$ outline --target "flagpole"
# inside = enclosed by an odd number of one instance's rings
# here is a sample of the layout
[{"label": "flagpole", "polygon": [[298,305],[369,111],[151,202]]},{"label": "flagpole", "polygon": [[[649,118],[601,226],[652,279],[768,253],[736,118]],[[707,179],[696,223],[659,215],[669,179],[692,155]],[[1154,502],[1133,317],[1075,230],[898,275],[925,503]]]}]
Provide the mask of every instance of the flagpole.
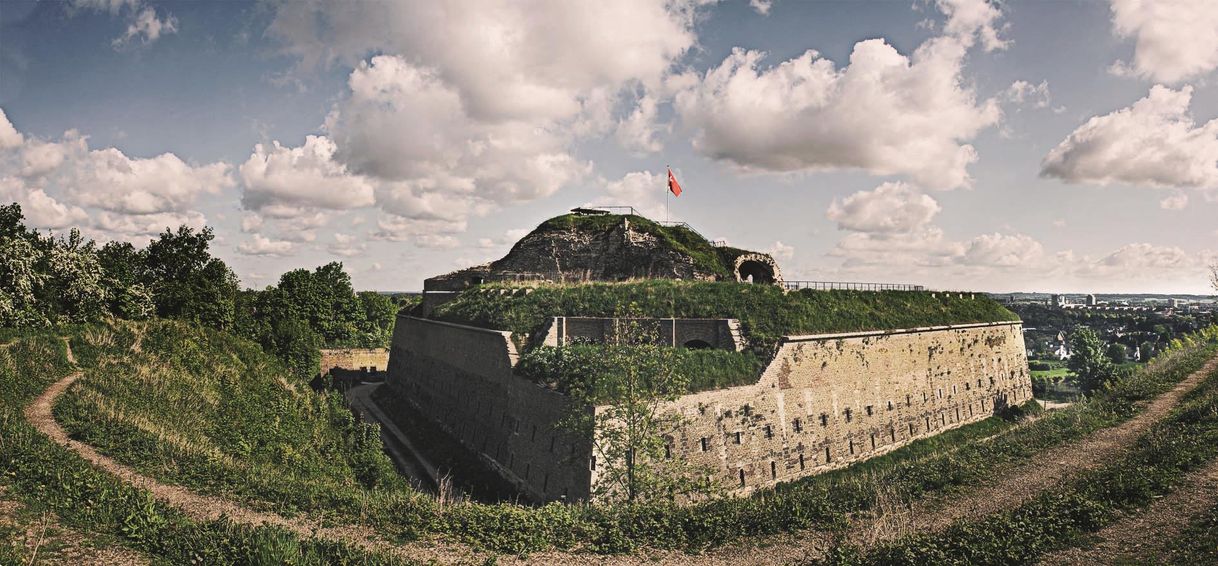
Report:
[{"label": "flagpole", "polygon": [[670,171],[670,166],[666,164],[665,196],[666,194],[666,217],[665,221],[666,223],[670,222],[670,215],[669,208],[670,196],[671,191],[669,189],[668,184],[670,183],[669,179]]}]

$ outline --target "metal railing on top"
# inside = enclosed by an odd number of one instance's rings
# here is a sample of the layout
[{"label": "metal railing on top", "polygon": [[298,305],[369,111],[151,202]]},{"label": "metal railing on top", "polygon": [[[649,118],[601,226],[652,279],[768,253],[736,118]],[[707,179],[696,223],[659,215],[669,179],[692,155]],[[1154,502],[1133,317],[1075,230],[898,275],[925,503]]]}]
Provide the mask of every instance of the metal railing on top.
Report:
[{"label": "metal railing on top", "polygon": [[872,291],[926,291],[925,287],[921,285],[884,283],[850,282],[830,282],[822,281],[790,280],[783,283],[786,289],[791,290],[807,289],[818,290],[849,290]]},{"label": "metal railing on top", "polygon": [[640,216],[633,206],[585,206],[572,209],[572,212],[591,211],[604,211],[608,212],[617,210],[628,211],[628,214],[634,216]]}]

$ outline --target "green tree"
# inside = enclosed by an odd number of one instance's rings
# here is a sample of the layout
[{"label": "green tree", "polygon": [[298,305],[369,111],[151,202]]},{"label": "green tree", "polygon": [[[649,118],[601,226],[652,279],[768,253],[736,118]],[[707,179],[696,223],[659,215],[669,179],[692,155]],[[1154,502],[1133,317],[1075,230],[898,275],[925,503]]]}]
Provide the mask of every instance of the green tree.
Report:
[{"label": "green tree", "polygon": [[1113,364],[1122,364],[1126,363],[1128,354],[1124,345],[1117,343],[1112,343],[1107,347],[1106,355]]},{"label": "green tree", "polygon": [[1078,379],[1080,388],[1083,392],[1088,394],[1102,387],[1114,374],[1112,362],[1105,354],[1104,343],[1094,331],[1085,327],[1078,327],[1070,337],[1070,345],[1071,355],[1069,359],[1068,366]]},{"label": "green tree", "polygon": [[282,274],[278,286],[290,314],[307,322],[318,334],[325,345],[350,345],[356,339],[363,324],[363,311],[356,298],[349,275],[345,272],[340,262],[333,262],[316,268],[312,273],[306,269],[298,269]]},{"label": "green tree", "polygon": [[658,329],[655,325],[630,318],[621,318],[599,361],[578,369],[585,378],[570,384],[568,393],[574,401],[571,414],[562,425],[584,438],[592,438],[592,455],[597,477],[596,496],[631,502],[694,496],[711,492],[710,471],[693,466],[685,459],[674,456],[674,437],[685,421],[679,412],[665,410],[665,405],[683,394],[688,388],[689,377],[675,371],[675,349],[657,344]]},{"label": "green tree", "polygon": [[194,320],[222,330],[230,329],[234,325],[236,295],[239,289],[237,278],[224,262],[209,253],[209,244],[215,237],[210,227],[197,231],[182,225],[176,232],[167,229],[145,249],[144,283],[151,289],[158,316]]},{"label": "green tree", "polygon": [[155,302],[151,291],[145,283],[145,255],[143,251],[134,247],[131,243],[113,241],[107,243],[98,250],[98,258],[103,271],[102,285],[105,289],[110,312],[120,318],[132,320],[143,320],[153,315],[156,309]]},{"label": "green tree", "polygon": [[398,310],[398,304],[391,297],[372,291],[364,291],[357,294],[357,300],[362,314],[360,330],[361,336],[361,346],[368,347],[388,347],[390,342]]}]

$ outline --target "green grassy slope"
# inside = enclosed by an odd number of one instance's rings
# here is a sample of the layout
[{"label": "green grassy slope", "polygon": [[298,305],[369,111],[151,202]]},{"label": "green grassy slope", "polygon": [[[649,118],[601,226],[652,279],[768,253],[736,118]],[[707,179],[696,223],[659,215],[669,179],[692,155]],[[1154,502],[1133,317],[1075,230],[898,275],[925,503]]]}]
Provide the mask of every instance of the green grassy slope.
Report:
[{"label": "green grassy slope", "polygon": [[776,286],[738,283],[654,280],[639,282],[566,285],[550,284],[536,286],[530,293],[498,293],[511,285],[491,284],[463,292],[455,299],[439,307],[432,316],[442,320],[511,331],[520,336],[528,336],[541,328],[550,316],[618,316],[737,318],[754,346],[769,346],[785,335],[907,328],[966,323],[1019,320],[1016,315],[985,295],[899,291],[868,292],[858,291],[818,291],[806,290],[786,292]]},{"label": "green grassy slope", "polygon": [[167,320],[95,329],[73,339],[74,350],[92,365],[85,378],[74,385],[55,407],[55,416],[69,434],[123,461],[134,462],[146,473],[214,493],[233,495],[282,511],[348,505],[380,487],[399,492],[404,484],[381,449],[378,429],[356,423],[337,394],[316,394],[253,343],[227,334]]}]

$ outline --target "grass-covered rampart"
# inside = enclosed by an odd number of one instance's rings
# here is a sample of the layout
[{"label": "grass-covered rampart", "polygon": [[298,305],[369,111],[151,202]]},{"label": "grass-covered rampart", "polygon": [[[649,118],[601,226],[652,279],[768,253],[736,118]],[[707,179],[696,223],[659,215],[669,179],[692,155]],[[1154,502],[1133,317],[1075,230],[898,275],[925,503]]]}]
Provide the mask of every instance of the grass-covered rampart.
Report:
[{"label": "grass-covered rampart", "polygon": [[1015,314],[984,294],[939,293],[907,291],[821,291],[805,290],[786,292],[776,286],[721,282],[688,282],[664,280],[621,283],[538,284],[528,293],[499,291],[516,289],[511,284],[488,284],[464,292],[438,308],[432,316],[441,320],[509,331],[527,338],[540,330],[551,316],[621,316],[697,318],[735,318],[741,321],[743,331],[754,346],[769,347],[784,335],[909,328],[955,324],[1019,320]]},{"label": "grass-covered rampart", "polygon": [[[0,483],[5,485],[8,496],[20,499],[31,511],[55,513],[65,525],[116,541],[146,554],[159,563],[182,564],[401,564],[405,562],[368,554],[345,545],[317,540],[305,540],[273,527],[247,527],[224,520],[202,522],[192,520],[176,510],[155,501],[148,492],[136,488],[92,467],[72,451],[49,440],[26,421],[22,410],[47,387],[75,370],[67,358],[64,343],[55,334],[47,333],[11,335],[9,345],[0,349]],[[108,358],[95,350],[93,360]]]},{"label": "grass-covered rampart", "polygon": [[[657,354],[657,348],[626,346],[612,346],[588,344],[572,344],[561,348],[541,347],[525,352],[515,368],[515,374],[566,394],[575,387],[593,399],[604,397],[606,391],[614,389],[608,381],[615,378],[603,362],[607,356],[626,359]],[[763,360],[751,351],[738,352],[714,349],[671,348],[664,352],[664,361],[672,372],[682,376],[681,382],[687,384],[683,393],[692,393],[748,384],[756,382],[764,365]]]}]

